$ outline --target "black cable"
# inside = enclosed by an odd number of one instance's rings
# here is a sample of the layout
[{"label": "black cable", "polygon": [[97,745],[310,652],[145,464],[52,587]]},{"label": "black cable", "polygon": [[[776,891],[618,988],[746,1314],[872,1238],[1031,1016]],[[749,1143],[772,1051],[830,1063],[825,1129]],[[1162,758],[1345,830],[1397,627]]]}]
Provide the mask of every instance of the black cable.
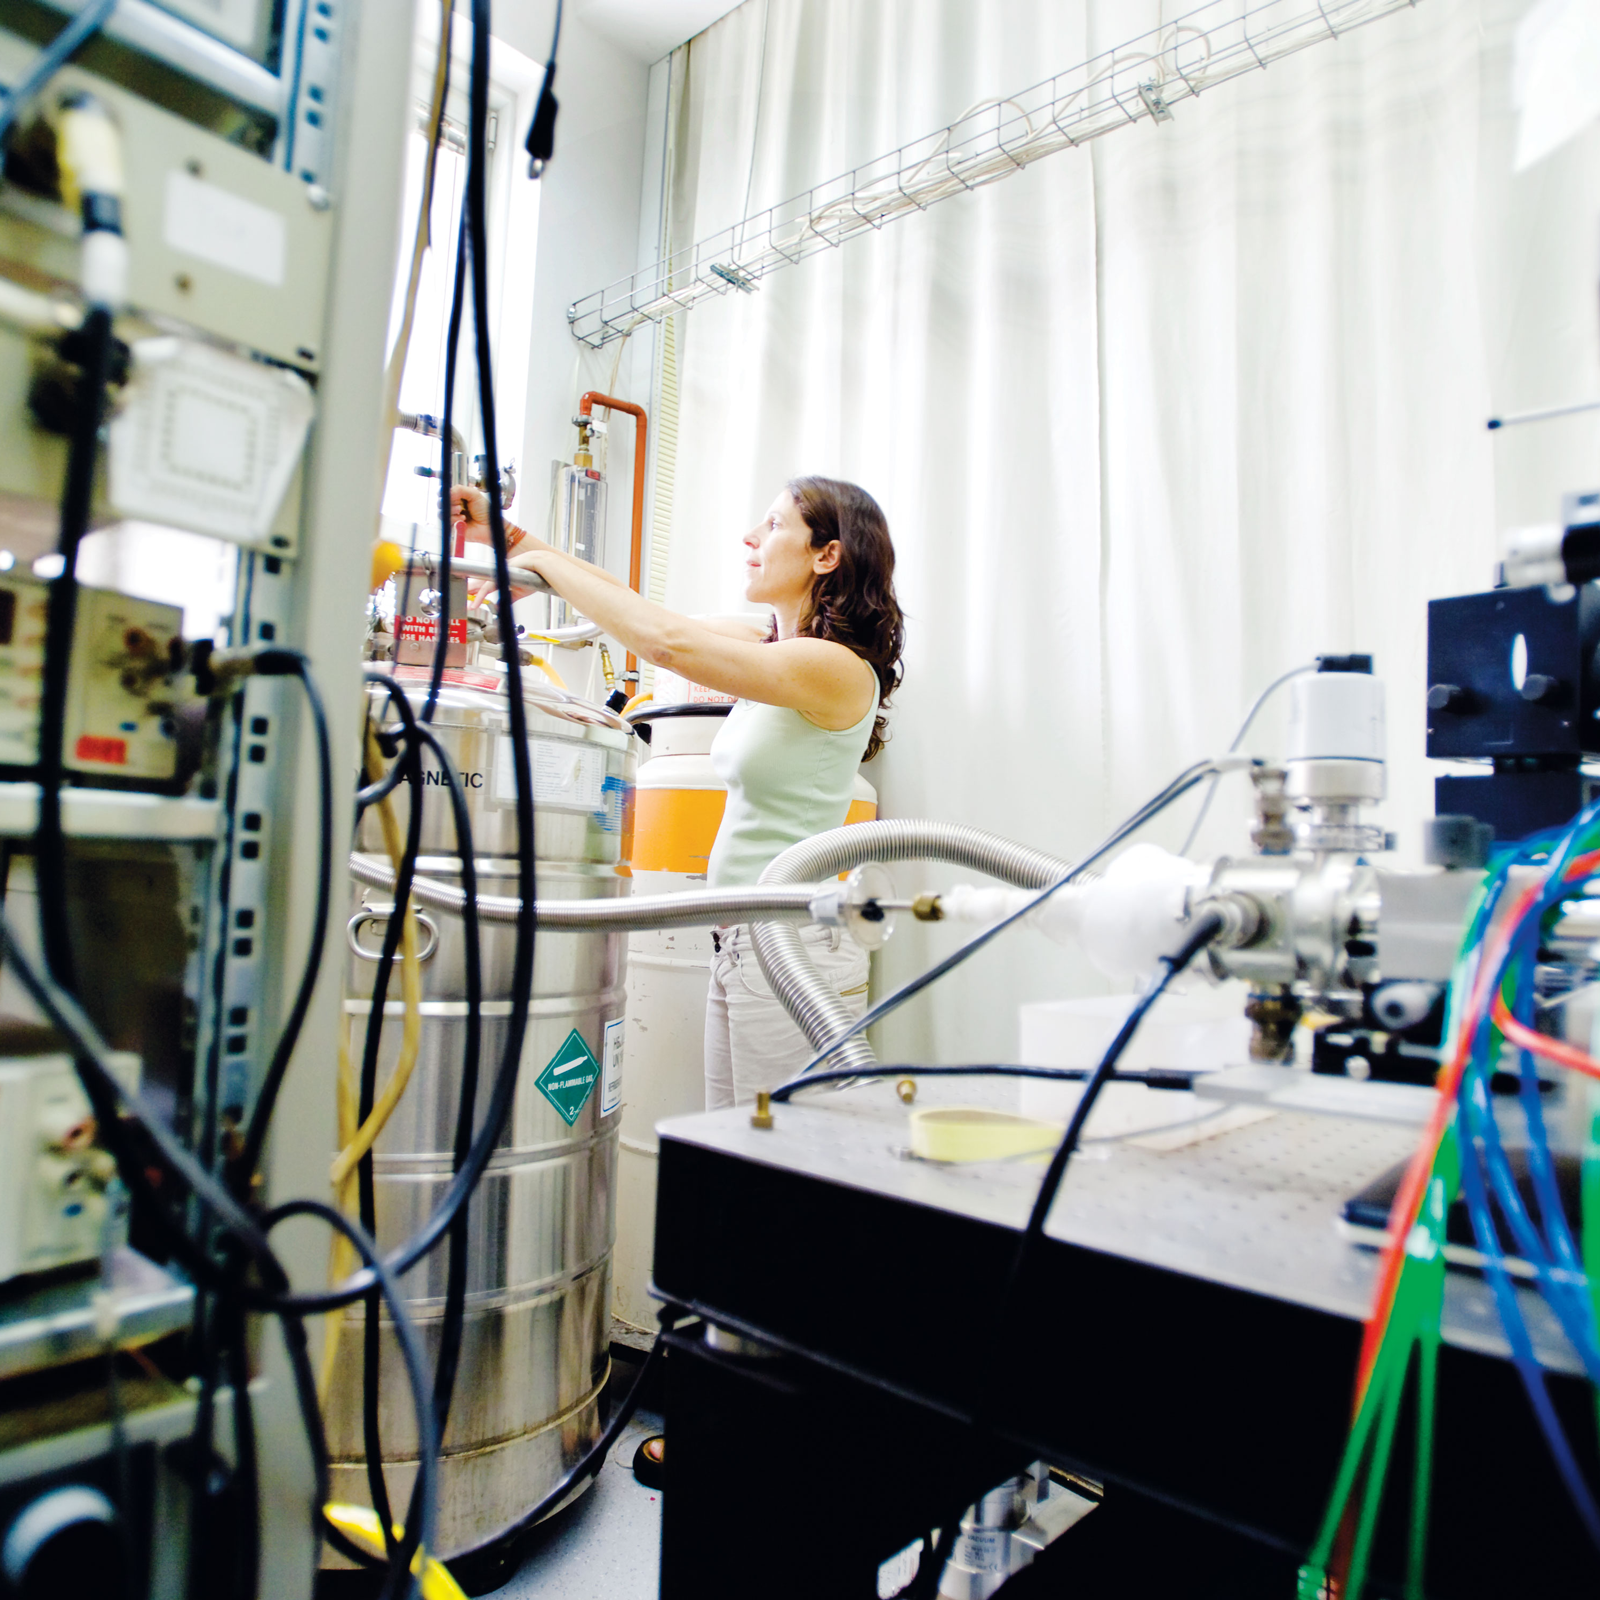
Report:
[{"label": "black cable", "polygon": [[50,80],[104,25],[116,8],[117,0],[91,0],[39,51],[23,78],[13,90],[3,91],[5,98],[0,107],[0,147],[4,143],[22,110],[40,93]]},{"label": "black cable", "polygon": [[253,1409],[249,1393],[250,1375],[249,1345],[243,1306],[236,1305],[229,1307],[229,1324],[225,1335],[234,1432],[234,1469],[235,1509],[239,1518],[239,1546],[231,1553],[241,1578],[246,1600],[254,1600],[259,1591],[260,1565],[259,1482]]},{"label": "black cable", "polygon": [[801,1072],[806,1075],[853,1038],[955,968],[1011,926],[1030,914],[1060,889],[1077,878],[1176,799],[1217,770],[1214,762],[1204,761],[1187,769],[1122,823],[1105,840],[1055,882],[1040,891],[1023,906],[979,934],[945,958],[877,1003],[812,1057]]},{"label": "black cable", "polygon": [[[481,1031],[482,981],[476,869],[470,814],[463,787],[442,745],[429,728],[419,727],[419,737],[434,756],[448,783],[465,897],[463,909],[464,956],[467,1015],[452,1157],[452,1172],[458,1174],[470,1154],[477,1094]],[[463,1207],[450,1229],[447,1285],[434,1387],[434,1404],[441,1440],[447,1425],[464,1328],[469,1212]]]},{"label": "black cable", "polygon": [[[458,1173],[470,1153],[476,1103],[481,1036],[482,979],[479,922],[476,904],[477,878],[470,814],[463,786],[439,740],[428,727],[418,724],[414,730],[421,744],[430,750],[444,775],[451,802],[458,853],[461,857],[463,887],[470,899],[463,909],[464,963],[467,1014],[453,1151],[453,1171]],[[433,1386],[433,1405],[441,1446],[447,1427],[463,1340],[469,1248],[469,1208],[462,1207],[448,1233],[447,1282]],[[408,1521],[417,1515],[415,1484]]]},{"label": "black cable", "polygon": [[662,1352],[667,1322],[683,1314],[681,1308],[670,1305],[662,1308],[659,1316],[662,1326],[627,1394],[598,1441],[537,1503],[507,1530],[507,1539],[525,1534],[551,1513],[581,1484],[597,1475],[637,1408],[646,1381]]},{"label": "black cable", "polygon": [[[495,494],[487,496],[492,545],[496,562],[497,606],[503,645],[518,829],[518,910],[511,982],[511,1008],[505,1046],[484,1117],[466,1159],[431,1215],[413,1237],[385,1258],[385,1265],[398,1276],[404,1273],[432,1249],[468,1203],[497,1144],[514,1098],[531,999],[537,890],[534,844],[534,805],[521,662],[515,643],[515,623],[503,511]],[[480,406],[484,414],[486,473],[489,482],[499,482],[487,316],[485,184],[489,19],[488,0],[475,0],[467,204],[471,221],[474,318],[477,325]],[[347,1305],[369,1292],[374,1282],[373,1269],[362,1269],[328,1292],[288,1295],[272,1308],[307,1315]]]},{"label": "black cable", "polygon": [[58,554],[63,566],[49,587],[38,731],[39,809],[35,863],[42,947],[49,972],[69,993],[76,990],[67,902],[66,846],[62,818],[62,790],[65,774],[65,720],[78,598],[76,563],[82,539],[88,531],[113,337],[111,309],[97,305],[90,308],[77,337],[80,374],[61,505]]},{"label": "black cable", "polygon": [[440,600],[439,623],[427,697],[419,717],[424,724],[432,724],[442,684],[449,644],[451,566],[454,550],[454,521],[451,504],[454,466],[454,397],[459,341],[465,294],[467,258],[470,247],[466,209],[463,205],[457,236],[455,268],[446,344],[446,360],[441,425],[442,441],[440,483],[441,550],[438,574]]},{"label": "black cable", "polygon": [[258,1167],[273,1112],[312,999],[321,968],[331,902],[334,850],[333,764],[326,711],[306,657],[298,652],[281,652],[292,656],[297,665],[292,675],[300,682],[313,717],[319,776],[319,877],[309,945],[297,993],[265,1074],[241,1148],[236,1170],[246,1186]]},{"label": "black cable", "polygon": [[[180,1244],[185,1265],[207,1286],[225,1291],[233,1287],[237,1304],[278,1315],[284,1329],[296,1390],[318,1474],[318,1520],[327,1497],[326,1446],[301,1318],[266,1234],[292,1215],[319,1215],[352,1241],[386,1300],[410,1379],[418,1417],[420,1507],[397,1551],[386,1593],[397,1596],[408,1592],[410,1560],[419,1537],[431,1544],[436,1513],[436,1431],[418,1343],[393,1273],[362,1230],[328,1206],[309,1200],[292,1201],[266,1214],[259,1227],[230,1191],[194,1159],[137,1092],[124,1087],[110,1067],[109,1050],[74,998],[31,962],[11,935],[4,911],[0,908],[0,955],[47,1019],[71,1044],[81,1082],[125,1183],[151,1199]],[[146,1169],[147,1154],[131,1145],[118,1106],[126,1106],[160,1158],[214,1223],[246,1254],[263,1286],[255,1291],[220,1266],[181,1226],[152,1186]],[[327,1537],[343,1551],[349,1541],[333,1530]]]},{"label": "black cable", "polygon": [[[242,1288],[241,1295],[254,1309],[298,1317],[341,1308],[367,1296],[380,1282],[380,1270],[398,1278],[433,1249],[465,1209],[497,1145],[514,1098],[530,1007],[536,930],[537,875],[534,848],[534,804],[523,681],[516,637],[504,515],[497,494],[487,496],[491,541],[496,563],[497,609],[503,645],[518,829],[518,911],[511,983],[511,1010],[503,1054],[491,1088],[486,1114],[461,1165],[433,1212],[415,1234],[378,1264],[363,1267],[333,1289],[306,1293]],[[488,320],[486,185],[490,8],[487,0],[474,0],[467,199],[480,407],[483,414],[486,478],[497,484],[499,471]],[[162,1154],[230,1232],[240,1233],[253,1257],[265,1249],[265,1241],[249,1219],[191,1158],[156,1125],[146,1126]]]},{"label": "black cable", "polygon": [[1103,1088],[1116,1073],[1116,1065],[1143,1021],[1173,979],[1218,935],[1225,923],[1216,909],[1202,909],[1187,939],[1175,954],[1162,957],[1157,975],[1130,1012],[1087,1081],[1043,1177],[1001,1295],[995,1325],[995,1344],[1010,1330],[1014,1319],[1012,1314],[1029,1262],[1043,1240],[1045,1225],[1071,1157],[1077,1147],[1084,1126]]},{"label": "black cable", "polygon": [[[894,1065],[829,1070],[798,1075],[770,1092],[772,1103],[787,1103],[796,1092],[831,1082],[860,1081],[887,1078],[990,1077],[1036,1079],[1081,1082],[1090,1077],[1092,1069],[985,1063],[981,1064],[928,1066]],[[1116,1081],[1138,1083],[1157,1090],[1189,1090],[1205,1072],[1176,1069],[1147,1069],[1114,1073]]]},{"label": "black cable", "polygon": [[529,157],[529,178],[536,179],[541,177],[553,154],[555,126],[559,104],[553,92],[564,7],[563,0],[557,0],[552,42],[535,110],[525,141],[525,148]]},{"label": "black cable", "polygon": [[[125,1104],[165,1165],[181,1179],[198,1204],[246,1250],[272,1288],[269,1270],[275,1260],[262,1230],[228,1190],[194,1158],[138,1092],[122,1085],[109,1064],[109,1050],[75,999],[30,960],[13,938],[5,913],[0,910],[0,952],[32,1000],[72,1047],[80,1080],[93,1109],[101,1135],[112,1145],[124,1183],[147,1195],[153,1193],[145,1169],[147,1155],[130,1144],[118,1107]],[[215,1265],[192,1241],[186,1265],[218,1287],[226,1284]],[[267,1297],[258,1308],[275,1309]]]},{"label": "black cable", "polygon": [[[403,933],[420,848],[423,813],[423,775],[416,717],[404,692],[388,675],[368,670],[363,679],[384,689],[401,716],[406,743],[396,762],[405,767],[411,787],[405,847],[396,868],[393,909],[387,921],[372,984],[359,1080],[357,1127],[371,1116],[376,1098],[378,1061],[389,982]],[[381,1430],[379,1291],[375,1287],[363,1299],[362,1419],[368,1489],[391,1555],[395,1550],[394,1519],[384,1475]],[[377,1232],[375,1170],[372,1152],[368,1149],[357,1165],[358,1205],[361,1224],[375,1239]]]},{"label": "black cable", "polygon": [[319,1217],[351,1242],[379,1282],[381,1297],[388,1304],[391,1320],[411,1388],[416,1418],[420,1507],[391,1552],[388,1575],[379,1600],[400,1600],[412,1592],[415,1580],[409,1568],[418,1548],[433,1551],[436,1527],[438,1455],[438,1435],[421,1347],[398,1285],[367,1232],[329,1204],[309,1199],[288,1200],[267,1213],[262,1222],[268,1231],[293,1216]]}]

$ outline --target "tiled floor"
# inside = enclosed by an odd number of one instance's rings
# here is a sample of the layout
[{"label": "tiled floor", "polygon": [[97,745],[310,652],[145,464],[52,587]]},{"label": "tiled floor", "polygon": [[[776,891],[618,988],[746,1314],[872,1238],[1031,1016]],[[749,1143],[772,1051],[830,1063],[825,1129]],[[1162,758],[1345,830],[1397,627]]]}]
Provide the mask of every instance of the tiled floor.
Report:
[{"label": "tiled floor", "polygon": [[640,1411],[617,1443],[591,1490],[554,1520],[556,1524],[529,1550],[517,1574],[495,1594],[497,1600],[627,1600],[655,1600],[658,1590],[661,1495],[638,1484],[630,1466],[640,1440],[661,1430],[660,1417]]}]

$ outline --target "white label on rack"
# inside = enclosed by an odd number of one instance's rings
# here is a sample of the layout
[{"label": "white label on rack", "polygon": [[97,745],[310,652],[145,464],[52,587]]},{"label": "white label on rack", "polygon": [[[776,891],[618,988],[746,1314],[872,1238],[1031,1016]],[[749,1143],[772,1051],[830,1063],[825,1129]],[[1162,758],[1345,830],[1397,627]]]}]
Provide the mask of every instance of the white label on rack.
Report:
[{"label": "white label on rack", "polygon": [[603,1025],[603,1060],[600,1111],[602,1117],[610,1114],[620,1106],[624,1058],[626,1019],[620,1018]]},{"label": "white label on rack", "polygon": [[163,237],[168,247],[274,287],[281,287],[285,279],[287,248],[287,222],[282,214],[183,171],[173,170],[167,175]]}]

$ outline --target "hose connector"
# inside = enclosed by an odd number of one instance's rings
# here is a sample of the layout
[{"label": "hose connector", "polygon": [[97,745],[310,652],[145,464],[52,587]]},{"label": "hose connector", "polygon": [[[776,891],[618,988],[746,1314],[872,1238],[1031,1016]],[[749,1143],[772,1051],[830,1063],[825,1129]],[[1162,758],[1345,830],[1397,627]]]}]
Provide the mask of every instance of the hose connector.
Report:
[{"label": "hose connector", "polygon": [[1195,915],[1211,911],[1219,918],[1220,926],[1211,943],[1219,947],[1235,949],[1246,947],[1260,934],[1264,921],[1261,909],[1251,897],[1237,892],[1225,892],[1199,900],[1191,909]]},{"label": "hose connector", "polygon": [[869,862],[855,868],[842,883],[835,883],[820,891],[812,899],[810,908],[813,921],[846,930],[862,948],[869,950],[880,948],[892,932],[893,924],[889,912],[882,903],[892,898],[894,892],[892,880],[883,865]]}]

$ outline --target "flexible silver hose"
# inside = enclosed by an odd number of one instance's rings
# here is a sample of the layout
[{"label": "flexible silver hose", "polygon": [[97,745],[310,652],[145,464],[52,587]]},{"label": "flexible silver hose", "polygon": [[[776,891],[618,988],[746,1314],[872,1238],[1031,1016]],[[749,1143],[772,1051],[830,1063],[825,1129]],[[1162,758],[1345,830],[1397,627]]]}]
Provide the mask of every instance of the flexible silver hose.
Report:
[{"label": "flexible silver hose", "polygon": [[[585,900],[543,900],[536,902],[537,925],[549,931],[623,931],[680,927],[716,927],[762,918],[784,918],[799,922],[811,921],[810,908],[816,886],[692,890],[676,894]],[[417,876],[413,884],[413,899],[420,905],[460,916],[466,899],[463,889],[432,879]],[[395,876],[391,865],[383,859],[352,852],[349,872],[356,881],[393,892]],[[493,923],[515,923],[520,902],[517,898],[478,894],[477,903],[479,917]]]},{"label": "flexible silver hose", "polygon": [[[848,825],[806,840],[780,853],[761,874],[760,887],[819,882],[866,863],[925,858],[962,866],[1022,888],[1042,889],[1068,873],[1071,863],[968,826],[921,820],[889,820]],[[782,1004],[815,1049],[822,1049],[855,1021],[831,985],[816,971],[796,927],[767,922],[752,924],[752,940],[762,972]],[[840,1068],[872,1066],[877,1058],[860,1035],[835,1053],[834,1062]]]}]

